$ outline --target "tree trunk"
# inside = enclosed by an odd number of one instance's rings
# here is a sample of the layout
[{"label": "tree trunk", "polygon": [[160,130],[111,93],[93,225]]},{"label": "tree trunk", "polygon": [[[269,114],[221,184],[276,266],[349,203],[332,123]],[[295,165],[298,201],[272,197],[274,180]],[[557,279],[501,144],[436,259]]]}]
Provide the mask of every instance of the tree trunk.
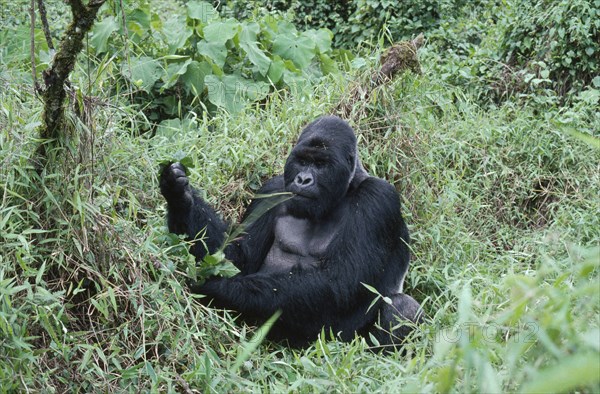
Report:
[{"label": "tree trunk", "polygon": [[55,144],[64,125],[64,111],[66,94],[65,85],[71,72],[73,71],[77,58],[83,47],[83,40],[93,25],[99,8],[104,4],[106,0],[89,0],[86,6],[81,0],[67,0],[73,16],[73,20],[63,35],[54,58],[52,67],[44,71],[43,76],[45,88],[42,94],[44,105],[42,118],[43,122],[39,130],[40,136],[42,140],[37,150],[37,167],[39,171],[47,164],[47,145]]}]

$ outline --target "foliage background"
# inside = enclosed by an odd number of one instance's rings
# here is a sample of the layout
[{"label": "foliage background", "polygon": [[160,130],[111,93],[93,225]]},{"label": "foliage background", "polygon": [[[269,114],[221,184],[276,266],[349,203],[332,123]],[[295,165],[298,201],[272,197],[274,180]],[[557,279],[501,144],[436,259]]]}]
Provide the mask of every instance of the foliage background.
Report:
[{"label": "foliage background", "polygon": [[[3,391],[162,391],[211,392],[250,391],[519,392],[596,391],[600,390],[599,265],[600,216],[598,34],[598,1],[559,3],[514,1],[346,2],[347,8],[330,11],[326,2],[315,1],[313,7],[283,2],[244,5],[245,14],[238,14],[232,1],[206,19],[193,17],[200,2],[127,2],[108,1],[72,76],[63,145],[52,152],[52,164],[39,174],[33,167],[41,105],[32,87],[27,2],[20,0],[0,11],[0,386]],[[421,301],[430,318],[402,352],[384,356],[371,353],[360,338],[348,344],[335,341],[326,332],[308,349],[296,350],[260,340],[260,330],[235,324],[231,314],[203,308],[187,293],[181,277],[193,264],[183,241],[167,233],[156,177],[160,161],[177,157],[193,160],[190,176],[210,201],[234,221],[263,180],[279,172],[302,126],[354,94],[356,87],[366,85],[386,44],[424,31],[429,42],[420,52],[422,75],[407,73],[355,102],[349,118],[358,133],[362,161],[371,174],[387,179],[402,193],[404,212],[411,229],[413,259],[405,291]],[[55,41],[70,21],[67,6],[61,1],[46,1]],[[39,28],[35,34],[38,80],[52,57]],[[233,95],[217,98],[207,85],[207,77],[233,81]],[[298,53],[278,50],[274,44],[307,37],[313,44]],[[217,23],[230,27],[227,40],[206,33]],[[284,64],[280,81],[264,77],[280,62]],[[256,40],[241,37],[247,26],[258,26]],[[204,77],[186,75],[194,61]],[[247,88],[266,83],[267,91]]]}]

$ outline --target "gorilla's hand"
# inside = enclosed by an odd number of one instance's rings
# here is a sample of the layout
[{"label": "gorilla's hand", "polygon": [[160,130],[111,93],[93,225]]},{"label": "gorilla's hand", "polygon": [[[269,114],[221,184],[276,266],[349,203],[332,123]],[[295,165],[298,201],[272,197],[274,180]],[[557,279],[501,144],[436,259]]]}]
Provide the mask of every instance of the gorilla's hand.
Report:
[{"label": "gorilla's hand", "polygon": [[160,189],[162,194],[170,205],[179,205],[189,203],[192,201],[192,191],[190,186],[188,177],[186,175],[185,168],[181,163],[177,162],[176,163],[172,163],[165,167],[161,175],[160,182]]}]

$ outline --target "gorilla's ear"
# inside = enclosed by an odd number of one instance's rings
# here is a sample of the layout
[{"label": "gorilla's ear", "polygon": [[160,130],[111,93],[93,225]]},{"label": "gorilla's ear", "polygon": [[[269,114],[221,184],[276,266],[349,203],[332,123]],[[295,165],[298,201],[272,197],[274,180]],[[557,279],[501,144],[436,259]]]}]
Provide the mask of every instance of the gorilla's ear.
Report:
[{"label": "gorilla's ear", "polygon": [[356,154],[351,152],[348,152],[347,156],[346,154],[346,160],[349,165],[354,169],[356,166]]},{"label": "gorilla's ear", "polygon": [[363,166],[358,156],[356,156],[356,162],[353,173],[350,179],[349,190],[356,188],[366,179],[370,176]]},{"label": "gorilla's ear", "polygon": [[350,170],[350,173],[348,183],[350,183],[354,176],[356,168],[357,163],[356,148],[345,152],[344,156],[346,164],[347,164]]}]

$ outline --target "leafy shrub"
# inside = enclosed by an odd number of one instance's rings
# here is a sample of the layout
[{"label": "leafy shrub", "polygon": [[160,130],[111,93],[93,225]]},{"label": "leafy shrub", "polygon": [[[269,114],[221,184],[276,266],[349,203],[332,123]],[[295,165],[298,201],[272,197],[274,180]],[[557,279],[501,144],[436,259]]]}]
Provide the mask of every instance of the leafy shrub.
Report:
[{"label": "leafy shrub", "polygon": [[329,28],[337,37],[340,30],[344,25],[355,8],[353,0],[346,0],[334,2],[319,0],[308,0],[301,2],[297,0],[259,0],[249,1],[232,0],[225,2],[217,1],[213,1],[213,4],[223,16],[232,16],[240,20],[249,18],[261,10],[269,12],[285,12],[293,14],[293,21],[295,25],[302,29],[315,28]]},{"label": "leafy shrub", "polygon": [[401,39],[407,39],[417,34],[428,30],[436,25],[439,17],[439,0],[420,1],[416,0],[398,1],[394,0],[353,0],[354,10],[347,23],[341,30],[341,36],[337,43],[344,46],[354,46],[363,42],[376,39],[386,25],[389,30],[391,41],[397,41]]},{"label": "leafy shrub", "polygon": [[424,63],[430,67],[430,72],[440,76],[444,81],[470,90],[484,103],[499,103],[513,97],[542,104],[555,104],[559,102],[571,102],[576,95],[587,88],[600,87],[600,34],[599,1],[570,1],[552,2],[544,0],[529,1],[518,0],[513,2],[491,2],[465,6],[457,17],[446,15],[437,27],[427,34],[428,46],[421,54]]},{"label": "leafy shrub", "polygon": [[[166,17],[152,12],[148,5],[136,8],[126,13],[127,34],[118,22],[121,18],[120,14],[107,16],[95,26],[90,41],[97,55],[118,56],[120,79],[128,82],[133,89],[135,102],[146,105],[146,112],[152,121],[178,116],[182,112],[223,109],[231,113],[237,113],[247,104],[264,99],[271,89],[289,86],[337,70],[331,56],[331,32],[324,29],[299,32],[295,26],[278,15],[267,14],[257,20],[241,22],[234,18],[222,18],[211,4],[200,1],[189,1],[185,15],[174,13]],[[129,53],[122,51],[125,39],[133,42]]]},{"label": "leafy shrub", "polygon": [[500,50],[500,58],[513,68],[526,71],[524,81],[527,86],[548,82],[561,96],[573,90],[580,90],[594,81],[595,87],[600,87],[600,0],[578,0],[540,0],[530,1],[518,1],[503,22],[505,31]]},{"label": "leafy shrub", "polygon": [[406,0],[402,1],[392,0],[348,0],[336,2],[321,0],[309,0],[305,1],[291,0],[256,1],[250,2],[235,0],[230,0],[219,10],[226,15],[233,15],[239,18],[247,18],[262,7],[268,10],[274,10],[290,12],[294,15],[294,22],[297,26],[305,28],[313,28],[326,27],[334,33],[334,43],[336,47],[352,48],[366,41],[376,39],[386,28],[389,32],[388,41],[393,42],[414,37],[418,34],[427,31],[437,26],[442,14],[453,14],[466,2],[462,0]]}]

